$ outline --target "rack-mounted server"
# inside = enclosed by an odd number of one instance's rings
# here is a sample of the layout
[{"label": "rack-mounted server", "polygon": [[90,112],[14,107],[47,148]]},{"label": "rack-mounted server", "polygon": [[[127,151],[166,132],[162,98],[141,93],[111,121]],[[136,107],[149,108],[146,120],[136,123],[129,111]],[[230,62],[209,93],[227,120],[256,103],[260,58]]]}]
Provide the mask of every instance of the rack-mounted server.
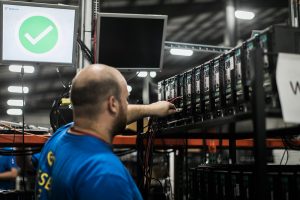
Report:
[{"label": "rack-mounted server", "polygon": [[[254,200],[254,193],[255,184],[254,169],[254,165],[203,165],[189,170],[189,199],[191,200],[195,199],[206,200],[225,200],[229,199],[238,200]],[[300,171],[298,166],[269,165],[267,168],[267,200],[296,200],[300,198]]]},{"label": "rack-mounted server", "polygon": [[[251,52],[258,48],[263,49],[264,77],[263,85],[265,93],[265,99],[267,112],[281,114],[280,109],[280,105],[276,83],[276,65],[279,52],[296,53],[300,53],[300,29],[281,26],[274,26],[263,31],[259,34],[247,40],[240,45],[221,55],[213,59],[195,67],[187,71],[159,82],[159,100],[168,100],[175,104],[181,111],[181,113],[169,118],[165,121],[169,127],[197,122],[205,121],[223,117],[246,113],[251,113],[251,99],[253,95],[252,83],[255,79],[253,64],[254,59]],[[284,43],[281,38],[285,38]]]}]

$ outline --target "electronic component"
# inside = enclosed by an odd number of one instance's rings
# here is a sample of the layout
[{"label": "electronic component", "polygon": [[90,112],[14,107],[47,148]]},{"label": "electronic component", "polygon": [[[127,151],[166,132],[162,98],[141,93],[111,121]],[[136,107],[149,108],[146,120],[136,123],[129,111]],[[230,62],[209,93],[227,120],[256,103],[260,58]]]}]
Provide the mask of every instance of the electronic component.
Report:
[{"label": "electronic component", "polygon": [[223,88],[225,92],[225,115],[231,115],[235,113],[234,104],[235,102],[233,92],[233,86],[234,70],[235,66],[234,65],[234,57],[233,52],[229,52],[229,53],[225,55],[224,73],[224,86]]},{"label": "electronic component", "polygon": [[[193,68],[189,70],[166,80],[159,85],[160,88],[164,87],[165,99],[171,100],[181,112],[175,115],[171,120],[179,122],[174,125],[187,125],[196,122],[200,122],[224,116],[228,116],[238,114],[238,116],[247,113],[251,113],[252,84],[255,79],[254,72],[255,55],[253,53],[258,48],[263,49],[263,68],[264,76],[263,85],[265,94],[266,108],[267,114],[275,114],[280,113],[280,104],[276,84],[276,72],[277,52],[300,53],[298,46],[292,42],[297,40],[297,38],[300,33],[299,29],[288,27],[274,26],[259,33],[246,41],[241,45],[234,48],[228,52]],[[290,37],[287,39],[288,45],[282,42],[282,37],[286,35]]]},{"label": "electronic component", "polygon": [[185,73],[186,82],[185,80],[186,88],[186,113],[187,123],[190,123],[192,120],[194,108],[194,98],[195,88],[194,75],[194,71],[192,70],[190,70]]},{"label": "electronic component", "polygon": [[158,101],[166,100],[165,99],[165,88],[164,81],[160,81],[162,82],[158,82]]},{"label": "electronic component", "polygon": [[[164,80],[159,82],[158,83],[158,101],[160,101],[167,100],[167,96],[168,94],[169,96],[169,91],[167,95],[167,93],[168,84],[165,84],[169,81],[168,80]],[[157,121],[157,122],[161,127],[165,127],[167,123],[167,119],[165,118],[159,118]]]},{"label": "electronic component", "polygon": [[202,116],[203,112],[204,109],[202,105],[203,94],[203,90],[204,86],[203,82],[201,82],[201,77],[203,73],[202,69],[203,67],[201,66],[203,65],[199,66],[194,69],[195,83],[195,95],[194,118],[195,121],[201,121],[203,120]]},{"label": "electronic component", "polygon": [[236,108],[236,112],[244,112],[246,106],[243,104],[246,104],[249,98],[247,99],[245,95],[249,91],[245,92],[245,91],[247,87],[246,84],[246,78],[245,73],[246,73],[245,69],[244,54],[244,50],[241,45],[234,50],[235,66],[235,84],[234,82],[235,88],[235,97],[237,105]]},{"label": "electronic component", "polygon": [[[177,75],[168,79],[168,83],[169,91],[170,94],[168,100],[169,101],[174,104],[177,109],[179,106],[179,100],[178,102],[179,96],[178,97],[179,93],[178,80],[178,75]],[[179,118],[178,113],[174,114],[176,115],[172,115],[168,116],[168,124],[175,123],[178,118]]]},{"label": "electronic component", "polygon": [[210,91],[211,90],[210,85],[210,67],[211,63],[210,62],[206,62],[203,66],[203,78],[204,88],[203,95],[204,113],[204,119],[210,119],[212,118],[211,111]]},{"label": "electronic component", "polygon": [[220,86],[222,82],[220,74],[220,66],[224,65],[223,64],[223,60],[221,55],[220,57],[218,57],[212,61],[210,70],[211,96],[211,105],[213,112],[213,114],[214,118],[218,117],[223,116],[222,106],[221,101],[221,97]]},{"label": "electronic component", "polygon": [[[163,64],[164,46],[167,23],[167,15],[160,15],[117,13],[109,13],[99,12],[97,15],[97,22],[95,25],[96,33],[95,37],[96,43],[94,51],[97,64],[98,63],[104,63],[110,66],[114,66],[123,71],[132,70],[142,70],[161,71]],[[115,55],[119,55],[117,59],[115,59]],[[117,45],[112,45],[113,43],[117,43]]]},{"label": "electronic component", "polygon": [[169,83],[170,78],[169,78],[165,80],[165,100],[167,100],[171,99],[171,92],[170,81]]},{"label": "electronic component", "polygon": [[[0,44],[0,64],[13,64],[20,63],[23,65],[38,65],[42,64],[48,67],[53,67],[65,65],[70,67],[75,65],[77,58],[77,47],[76,43],[79,20],[78,19],[79,10],[77,6],[73,6],[54,4],[39,3],[16,1],[0,1],[0,8],[1,12],[0,19],[0,32],[1,37]],[[41,28],[38,32],[37,26]],[[37,32],[33,34],[33,29]]]},{"label": "electronic component", "polygon": [[265,98],[266,106],[269,110],[270,112],[270,109],[277,109],[277,112],[280,108],[280,103],[277,89],[276,80],[276,64],[273,58],[275,56],[271,55],[270,56],[270,51],[271,41],[270,32],[262,34],[259,37],[259,43],[264,53],[263,57],[264,67],[264,84],[263,82],[265,93]]},{"label": "electronic component", "polygon": [[245,63],[242,67],[244,78],[243,80],[244,94],[245,101],[243,105],[239,105],[244,107],[241,109],[245,112],[247,112],[249,111],[251,106],[249,101],[252,95],[252,81],[254,74],[253,70],[251,66],[251,62],[252,58],[251,55],[251,51],[254,50],[256,43],[257,42],[255,38],[253,38],[247,41],[243,44],[243,48],[245,53],[244,59],[244,63]]},{"label": "electronic component", "polygon": [[[224,199],[247,200],[254,199],[255,180],[254,165],[200,165],[197,167],[189,170],[190,184],[191,188],[189,191],[191,199]],[[275,199],[293,200],[299,198],[299,168],[295,165],[288,166],[272,165],[267,167],[267,174],[266,199],[270,200]]]},{"label": "electronic component", "polygon": [[[185,74],[183,73],[179,75],[178,79],[179,95],[181,98],[178,99],[178,104],[180,109],[182,109],[178,116],[179,119],[181,119],[185,117],[186,113],[186,97],[187,91],[186,93],[186,89],[185,85],[186,86],[185,82],[186,82]],[[180,122],[182,122],[181,120],[178,124],[177,122],[178,125],[183,124]]]}]

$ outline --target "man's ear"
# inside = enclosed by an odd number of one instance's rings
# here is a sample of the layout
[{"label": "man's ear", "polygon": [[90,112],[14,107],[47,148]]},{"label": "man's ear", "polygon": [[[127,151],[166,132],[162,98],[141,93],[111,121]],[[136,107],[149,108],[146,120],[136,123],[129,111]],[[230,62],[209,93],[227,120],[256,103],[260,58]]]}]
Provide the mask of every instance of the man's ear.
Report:
[{"label": "man's ear", "polygon": [[110,96],[108,99],[108,108],[109,112],[113,113],[111,114],[116,114],[118,111],[119,103],[115,97],[114,96]]}]

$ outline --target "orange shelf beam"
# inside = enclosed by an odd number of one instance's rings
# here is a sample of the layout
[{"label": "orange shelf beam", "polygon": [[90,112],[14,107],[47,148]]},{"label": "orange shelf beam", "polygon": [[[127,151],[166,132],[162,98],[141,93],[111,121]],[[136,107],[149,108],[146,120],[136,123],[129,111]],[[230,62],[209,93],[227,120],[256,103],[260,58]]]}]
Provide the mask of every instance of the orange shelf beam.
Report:
[{"label": "orange shelf beam", "polygon": [[[175,147],[179,147],[186,146],[185,139],[164,139],[156,138],[154,142],[154,144],[158,147],[166,147],[170,148]],[[136,136],[125,136],[119,135],[114,137],[113,144],[115,147],[124,146],[131,146],[131,147],[135,146],[136,142]],[[236,146],[239,148],[249,148],[253,147],[253,143],[254,143],[252,139],[244,139],[242,140],[236,140]],[[270,148],[284,148],[284,144],[282,143],[281,139],[268,139],[267,142],[267,147]],[[187,144],[189,148],[195,148],[203,146],[203,139],[187,139]],[[206,139],[206,145],[213,148],[219,146],[219,140],[217,139]],[[222,139],[222,146],[226,148],[227,147],[229,147],[229,141],[228,139],[224,139],[223,141]],[[300,141],[297,142],[300,144]]]},{"label": "orange shelf beam", "polygon": [[[185,147],[186,145],[190,148],[197,148],[203,146],[204,139],[187,139],[187,145],[185,139],[174,139],[156,138],[154,142],[155,146],[163,148],[168,148]],[[0,146],[19,146],[23,144],[23,136],[19,134],[0,134]],[[136,143],[136,136],[128,136],[116,135],[113,140],[113,147],[135,147]],[[24,135],[24,142],[26,146],[41,146],[47,141],[50,136],[48,135]],[[281,139],[267,139],[267,148],[284,148],[284,144],[282,143]],[[236,140],[236,146],[239,148],[249,148],[253,147],[253,139],[244,139],[242,140]],[[220,145],[218,139],[205,139],[206,145],[212,149],[216,148]],[[229,146],[229,140],[224,139],[222,142],[222,146],[226,148]],[[298,142],[300,146],[300,141],[298,141]]]},{"label": "orange shelf beam", "polygon": [[[19,146],[23,144],[23,136],[19,134],[0,134],[0,145],[3,146]],[[24,138],[24,144],[27,146],[40,146],[44,144],[48,139],[51,136],[47,135],[25,135]]]}]

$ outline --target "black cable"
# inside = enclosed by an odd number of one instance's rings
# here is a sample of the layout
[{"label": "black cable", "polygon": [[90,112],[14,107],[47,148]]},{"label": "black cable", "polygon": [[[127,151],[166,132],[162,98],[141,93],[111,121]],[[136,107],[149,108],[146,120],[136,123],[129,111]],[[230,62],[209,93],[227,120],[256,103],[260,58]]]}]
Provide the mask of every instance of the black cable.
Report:
[{"label": "black cable", "polygon": [[287,153],[285,165],[287,165],[289,158],[289,153],[288,149],[286,149]]},{"label": "black cable", "polygon": [[185,144],[185,179],[186,183],[185,187],[186,199],[188,199],[188,190],[189,186],[188,173],[188,137],[186,132],[185,134],[185,140],[184,138]]},{"label": "black cable", "polygon": [[69,83],[68,87],[64,88],[63,92],[55,99],[52,105],[50,112],[50,124],[54,132],[59,128],[59,124],[58,123],[59,117],[62,117],[63,120],[66,121],[62,115],[60,115],[59,111],[59,107],[61,103],[61,99],[65,97],[68,97],[69,95],[70,84]]},{"label": "black cable", "polygon": [[85,42],[81,41],[78,37],[77,41],[80,46],[82,50],[86,55],[87,56],[88,56],[90,60],[93,55],[92,54],[92,53],[87,47],[84,43]]},{"label": "black cable", "polygon": [[299,136],[298,135],[294,135],[292,136],[284,136],[283,135],[282,140],[285,146],[291,149],[298,150],[300,150],[300,145],[297,144],[297,142],[292,141],[298,138],[295,138]]},{"label": "black cable", "polygon": [[79,45],[85,56],[89,61],[90,63],[94,63],[94,56],[92,52],[87,47],[83,42],[84,41],[81,41],[78,37],[77,42]]},{"label": "black cable", "polygon": [[[25,148],[25,133],[24,129],[25,123],[25,101],[24,84],[24,67],[22,64],[21,73],[21,78],[22,94],[23,107],[22,114],[22,149],[24,152]],[[25,161],[26,157],[24,155],[23,158],[23,170],[22,177],[24,193],[26,194],[26,190],[25,175],[26,168],[25,165],[26,164]]]},{"label": "black cable", "polygon": [[287,150],[285,149],[280,162],[280,165],[282,165],[282,162]]},{"label": "black cable", "polygon": [[[15,145],[15,139],[16,131],[13,131],[13,140],[12,149]],[[12,163],[13,161],[13,156],[14,156],[12,152],[11,154],[12,158]],[[22,88],[22,90],[23,90],[23,89]]]},{"label": "black cable", "polygon": [[151,178],[151,180],[155,180],[156,181],[160,184],[162,191],[162,192],[165,196],[164,188],[163,185],[160,180],[155,178]]},{"label": "black cable", "polygon": [[139,167],[137,171],[138,171],[138,176],[140,179],[138,181],[138,186],[141,191],[141,192],[144,196],[145,192],[144,175],[145,175],[144,168],[144,153],[145,147],[143,142],[144,140],[145,134],[139,133],[138,132],[136,140],[137,158],[137,166]]},{"label": "black cable", "polygon": [[66,84],[64,83],[60,72],[59,67],[58,68],[57,66],[56,71],[58,75],[58,77],[63,87],[63,88],[67,88]]}]

